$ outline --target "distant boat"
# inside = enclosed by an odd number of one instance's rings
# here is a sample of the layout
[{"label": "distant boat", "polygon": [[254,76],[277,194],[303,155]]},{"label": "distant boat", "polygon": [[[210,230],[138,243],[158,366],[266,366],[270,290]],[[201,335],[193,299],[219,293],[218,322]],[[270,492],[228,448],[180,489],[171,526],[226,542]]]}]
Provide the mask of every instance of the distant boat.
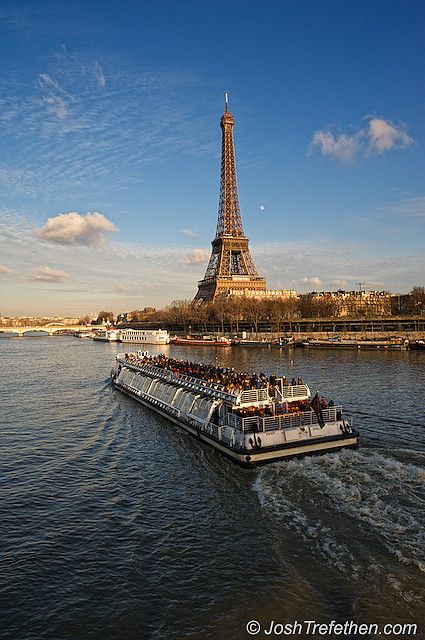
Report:
[{"label": "distant boat", "polygon": [[129,329],[120,329],[120,341],[125,343],[127,342],[148,344],[155,345],[167,345],[170,341],[170,337],[168,331],[160,329],[156,330],[144,330],[127,328]]},{"label": "distant boat", "polygon": [[205,336],[202,338],[193,338],[189,337],[185,338],[181,338],[176,336],[170,340],[170,343],[178,345],[197,346],[217,346],[222,347],[231,346],[232,343],[230,339],[223,337],[216,338],[209,336]]},{"label": "distant boat", "polygon": [[98,332],[93,335],[93,340],[97,341],[112,342],[116,342],[120,341],[120,336],[121,332],[117,329],[109,328],[110,329],[103,330]]},{"label": "distant boat", "polygon": [[281,338],[277,340],[260,340],[238,339],[234,339],[231,343],[235,346],[252,347],[278,347],[293,346],[294,342],[293,338],[289,337],[290,338]]},{"label": "distant boat", "polygon": [[380,349],[405,350],[409,347],[409,341],[402,338],[379,339],[375,340],[367,339],[344,339],[338,336],[325,339],[310,339],[307,346],[321,348],[341,348],[364,349]]},{"label": "distant boat", "polygon": [[271,340],[260,340],[240,339],[236,339],[231,343],[235,346],[252,347],[267,347],[272,345],[273,344]]},{"label": "distant boat", "polygon": [[418,341],[410,342],[409,348],[412,350],[425,350],[425,341],[423,340],[416,340]]}]

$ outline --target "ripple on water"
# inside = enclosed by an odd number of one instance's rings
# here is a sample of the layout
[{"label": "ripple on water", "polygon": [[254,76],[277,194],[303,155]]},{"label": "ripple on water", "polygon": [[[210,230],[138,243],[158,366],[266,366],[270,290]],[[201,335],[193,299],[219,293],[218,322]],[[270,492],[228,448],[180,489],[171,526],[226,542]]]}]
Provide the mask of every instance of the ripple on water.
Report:
[{"label": "ripple on water", "polygon": [[[423,596],[425,561],[424,499],[425,473],[423,468],[399,459],[397,450],[392,452],[363,449],[356,452],[349,451],[275,464],[261,470],[253,485],[262,507],[280,522],[281,526],[296,533],[312,550],[332,566],[353,579],[370,580],[384,582],[407,601],[416,601]],[[398,562],[408,566],[408,572],[400,577]],[[412,590],[415,583],[421,588]]]}]

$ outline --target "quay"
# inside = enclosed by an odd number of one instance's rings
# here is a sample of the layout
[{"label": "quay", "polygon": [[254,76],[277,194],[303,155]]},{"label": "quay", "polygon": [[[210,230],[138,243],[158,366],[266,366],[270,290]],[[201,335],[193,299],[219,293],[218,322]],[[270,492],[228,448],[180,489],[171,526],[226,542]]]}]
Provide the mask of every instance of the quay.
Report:
[{"label": "quay", "polygon": [[[354,318],[296,318],[279,322],[279,329],[269,322],[262,322],[258,324],[258,331],[255,331],[253,324],[247,321],[239,321],[237,334],[244,332],[249,340],[268,340],[292,337],[295,341],[313,339],[325,340],[339,336],[346,340],[388,340],[396,338],[402,338],[414,342],[418,340],[425,340],[425,316],[391,316],[389,317]],[[200,324],[193,321],[189,327],[177,322],[163,322],[163,326],[168,330],[170,334],[185,337],[189,333],[193,335],[211,334],[217,336],[234,337],[235,327],[225,322],[218,327],[218,323]],[[130,327],[141,329],[148,329],[156,326],[157,322],[130,322],[119,324],[118,328]]]}]

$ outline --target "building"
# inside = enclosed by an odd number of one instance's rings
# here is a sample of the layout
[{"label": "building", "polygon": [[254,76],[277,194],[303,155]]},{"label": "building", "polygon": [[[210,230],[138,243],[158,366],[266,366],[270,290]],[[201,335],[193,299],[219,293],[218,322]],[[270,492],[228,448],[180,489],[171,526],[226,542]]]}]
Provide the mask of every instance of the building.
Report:
[{"label": "building", "polygon": [[239,297],[252,298],[262,300],[279,300],[298,299],[298,295],[296,291],[292,289],[288,290],[271,290],[267,289],[258,291],[254,289],[228,289],[227,291],[220,295],[220,298]]},{"label": "building", "polygon": [[312,294],[312,301],[325,302],[331,303],[334,316],[345,317],[368,316],[366,317],[381,316],[391,316],[391,294],[386,291],[346,291],[340,290],[335,292],[321,292]]}]

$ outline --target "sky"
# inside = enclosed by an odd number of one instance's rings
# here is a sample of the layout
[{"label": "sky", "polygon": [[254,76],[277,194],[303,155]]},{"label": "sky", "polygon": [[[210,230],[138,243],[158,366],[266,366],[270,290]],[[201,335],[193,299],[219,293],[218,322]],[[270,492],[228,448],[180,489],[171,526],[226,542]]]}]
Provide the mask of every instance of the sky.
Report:
[{"label": "sky", "polygon": [[0,1],[0,315],[79,315],[104,309],[119,312],[148,306],[163,307],[175,299],[192,299],[206,267],[215,231],[218,207],[221,140],[219,121],[224,109],[224,91],[229,92],[229,108],[235,119],[234,132],[241,213],[255,263],[270,288],[294,288],[300,292],[362,288],[403,292],[425,284],[425,82],[425,4],[418,0],[332,0],[228,1],[220,0],[20,1]]}]

